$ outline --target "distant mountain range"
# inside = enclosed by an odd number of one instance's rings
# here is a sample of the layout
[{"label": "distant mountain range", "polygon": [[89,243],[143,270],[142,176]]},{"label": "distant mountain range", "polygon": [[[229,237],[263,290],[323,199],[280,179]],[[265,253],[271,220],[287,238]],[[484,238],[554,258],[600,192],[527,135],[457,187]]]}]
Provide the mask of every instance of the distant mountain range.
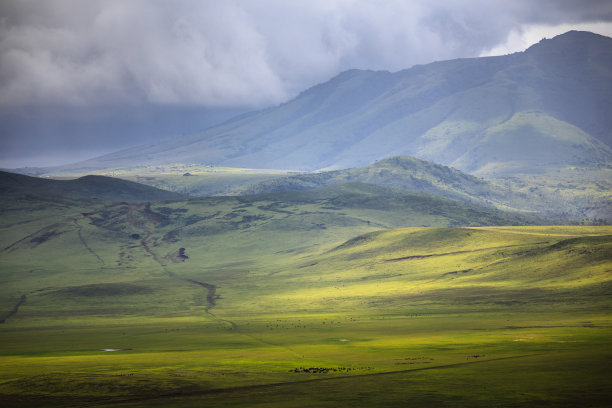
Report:
[{"label": "distant mountain range", "polygon": [[390,156],[409,155],[447,165],[477,175],[497,176],[544,173],[553,169],[577,165],[595,166],[612,163],[612,39],[594,33],[573,31],[541,42],[522,52],[504,56],[452,60],[417,66],[397,72],[350,70],[304,92],[291,101],[276,107],[243,115],[201,133],[117,152],[62,168],[83,171],[165,163],[197,163],[235,167],[270,168],[300,170],[339,169],[365,165]]}]

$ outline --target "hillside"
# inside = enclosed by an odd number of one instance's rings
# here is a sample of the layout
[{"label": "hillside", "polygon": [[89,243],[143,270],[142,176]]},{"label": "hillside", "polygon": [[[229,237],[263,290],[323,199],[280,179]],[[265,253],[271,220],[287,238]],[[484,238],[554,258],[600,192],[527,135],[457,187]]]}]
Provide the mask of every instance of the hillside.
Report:
[{"label": "hillside", "polygon": [[[52,407],[101,405],[117,407],[168,406],[176,407],[219,406],[285,406],[405,406],[406,391],[419,406],[442,406],[447,401],[473,407],[506,406],[604,406],[609,399],[610,277],[611,228],[586,226],[475,227],[528,221],[523,217],[486,211],[435,196],[361,184],[345,184],[306,191],[270,193],[243,197],[208,197],[149,204],[109,203],[78,200],[50,208],[44,200],[31,207],[19,206],[3,195],[1,200],[14,205],[0,217],[0,343],[0,397],[7,406]],[[465,385],[466,378],[481,385],[476,392]]]},{"label": "hillside", "polygon": [[494,187],[484,179],[475,177],[448,167],[408,156],[397,156],[378,161],[367,166],[341,170],[292,175],[258,183],[246,190],[243,194],[291,190],[306,190],[324,186],[355,182],[367,183],[392,188],[399,188],[436,194],[458,199],[484,202],[487,197],[491,197],[495,192]]},{"label": "hillside", "polygon": [[612,162],[612,119],[608,113],[612,104],[612,39],[591,33],[572,31],[549,40],[544,40],[523,52],[504,56],[453,60],[433,63],[395,72],[352,70],[305,91],[293,100],[279,106],[241,116],[202,133],[121,151],[60,169],[46,169],[49,173],[68,170],[114,168],[172,162],[197,163],[237,167],[305,170],[346,168],[360,166],[391,156],[409,155],[447,165],[473,174],[488,175],[541,174],[571,165],[596,166]]},{"label": "hillside", "polygon": [[607,180],[608,172],[600,171],[583,175],[567,173],[556,178],[551,176],[543,177],[535,176],[529,179],[486,179],[473,176],[449,167],[407,156],[398,156],[378,161],[367,166],[342,170],[299,174],[263,181],[246,188],[241,194],[249,194],[278,191],[305,190],[326,186],[355,182],[366,183],[382,186],[430,193],[470,203],[475,203],[502,209],[545,216],[573,218],[574,220],[593,219],[611,219],[610,194],[612,188]]},{"label": "hillside", "polygon": [[57,180],[33,177],[14,173],[0,172],[0,192],[5,198],[30,197],[43,197],[48,200],[77,199],[94,199],[106,201],[121,201],[138,202],[180,199],[183,195],[133,182],[115,178],[89,175],[73,180]]}]

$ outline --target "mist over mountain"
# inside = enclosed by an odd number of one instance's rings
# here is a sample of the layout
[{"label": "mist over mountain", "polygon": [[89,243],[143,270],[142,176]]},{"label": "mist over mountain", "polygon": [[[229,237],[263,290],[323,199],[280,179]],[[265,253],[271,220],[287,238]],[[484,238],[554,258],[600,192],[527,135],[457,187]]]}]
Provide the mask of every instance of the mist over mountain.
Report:
[{"label": "mist over mountain", "polygon": [[417,66],[397,72],[350,70],[303,92],[293,100],[276,107],[243,115],[201,133],[120,151],[62,168],[83,170],[163,163],[196,163],[240,167],[303,170],[336,169],[360,166],[394,155],[409,155],[447,165],[473,174],[495,176],[542,173],[549,169],[573,165],[600,165],[612,162],[612,117],[608,114],[612,101],[612,39],[588,32],[572,31],[549,40],[544,40],[523,52],[503,56],[452,60]]}]

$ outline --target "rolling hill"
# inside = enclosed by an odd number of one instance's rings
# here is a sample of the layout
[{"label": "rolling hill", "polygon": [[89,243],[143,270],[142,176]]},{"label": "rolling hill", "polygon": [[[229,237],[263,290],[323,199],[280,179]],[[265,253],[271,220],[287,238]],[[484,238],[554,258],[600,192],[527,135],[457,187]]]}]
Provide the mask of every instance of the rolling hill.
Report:
[{"label": "rolling hill", "polygon": [[0,172],[0,191],[5,198],[30,197],[44,197],[47,201],[55,199],[59,201],[63,199],[81,199],[111,201],[123,201],[138,202],[168,200],[181,198],[184,196],[177,193],[159,189],[141,184],[116,178],[92,175],[84,176],[74,180],[58,180],[42,178],[7,172]]},{"label": "rolling hill", "polygon": [[[0,397],[5,405],[25,407],[103,406],[116,407],[170,406],[174,407],[233,406],[405,406],[408,391],[412,402],[428,407],[451,405],[482,407],[500,406],[605,406],[609,400],[610,276],[611,226],[506,226],[541,221],[461,203],[437,196],[352,182],[305,191],[288,191],[245,196],[193,198],[146,204],[68,198],[50,205],[56,195],[30,194],[28,206],[3,193],[0,231]],[[478,382],[477,392],[465,384]]]},{"label": "rolling hill", "polygon": [[292,190],[306,190],[326,186],[354,182],[367,183],[387,187],[426,192],[445,196],[466,201],[484,202],[496,194],[495,188],[488,181],[462,172],[446,166],[408,156],[397,156],[378,161],[367,166],[341,170],[311,173],[297,174],[260,182],[247,189],[244,194]]},{"label": "rolling hill", "polygon": [[354,182],[367,183],[380,186],[430,193],[470,203],[475,203],[500,209],[544,216],[570,218],[575,220],[594,219],[612,219],[612,211],[610,201],[611,186],[607,179],[610,173],[601,170],[586,174],[574,174],[567,172],[557,177],[550,176],[534,176],[530,178],[515,178],[497,179],[476,177],[449,167],[407,156],[397,156],[378,161],[367,166],[341,170],[291,175],[263,181],[244,188],[240,194],[248,194],[279,191],[314,189],[320,187]]},{"label": "rolling hill", "polygon": [[[158,163],[197,163],[237,167],[306,170],[347,168],[365,165],[390,156],[409,155],[447,165],[474,174],[489,175],[539,174],[571,165],[600,166],[612,162],[612,119],[609,114],[612,98],[612,39],[591,33],[574,31],[543,41],[522,52],[504,56],[441,61],[396,72],[352,70],[305,91],[294,99],[279,106],[243,115],[202,133],[121,151],[66,167],[62,171],[125,167]],[[46,169],[49,174],[60,169]]]}]

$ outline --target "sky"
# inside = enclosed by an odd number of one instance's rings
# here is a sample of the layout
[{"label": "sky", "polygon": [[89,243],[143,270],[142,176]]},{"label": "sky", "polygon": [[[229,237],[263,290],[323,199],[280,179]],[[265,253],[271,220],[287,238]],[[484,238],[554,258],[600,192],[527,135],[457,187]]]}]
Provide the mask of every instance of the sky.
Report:
[{"label": "sky", "polygon": [[573,29],[591,31],[612,37],[612,2],[608,0],[210,0],[3,0],[0,4],[0,167],[11,168],[71,163],[127,147],[197,132],[242,112],[278,105],[312,86],[325,81],[343,71],[352,68],[396,71],[420,64],[456,58],[500,55],[521,51],[544,38],[549,38]]}]

